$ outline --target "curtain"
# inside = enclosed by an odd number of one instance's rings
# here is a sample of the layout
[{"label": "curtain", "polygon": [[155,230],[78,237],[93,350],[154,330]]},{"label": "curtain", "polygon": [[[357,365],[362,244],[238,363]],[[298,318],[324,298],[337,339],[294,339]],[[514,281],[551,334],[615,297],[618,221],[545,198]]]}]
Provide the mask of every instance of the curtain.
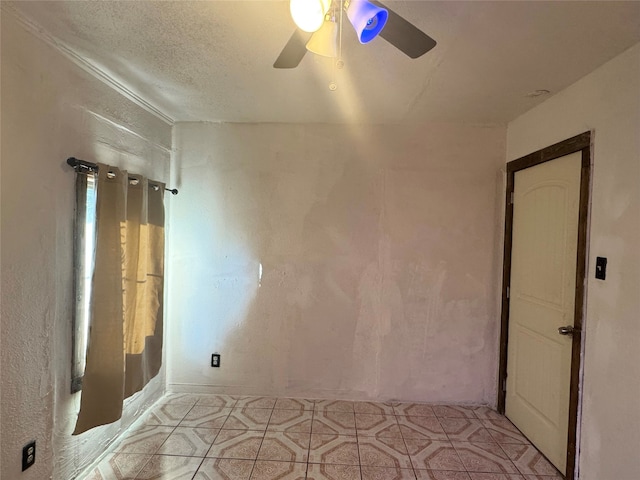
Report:
[{"label": "curtain", "polygon": [[74,436],[96,426],[114,422],[121,417],[124,399],[139,391],[159,372],[162,359],[164,259],[164,185],[105,165],[99,165],[96,206],[96,233],[95,262],[92,289],[90,329],[80,408]]}]

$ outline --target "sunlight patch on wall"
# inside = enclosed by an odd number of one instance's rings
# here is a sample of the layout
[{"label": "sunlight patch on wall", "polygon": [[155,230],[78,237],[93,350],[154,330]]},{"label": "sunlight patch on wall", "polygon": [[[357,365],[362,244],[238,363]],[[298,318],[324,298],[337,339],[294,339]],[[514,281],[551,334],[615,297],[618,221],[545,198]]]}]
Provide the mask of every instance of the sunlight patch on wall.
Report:
[{"label": "sunlight patch on wall", "polygon": [[[173,332],[180,337],[180,349],[188,362],[202,366],[204,371],[207,367],[207,352],[222,352],[229,335],[241,327],[261,283],[262,273],[262,265],[254,259],[243,246],[230,244],[225,246],[224,254],[211,253],[204,258],[194,259],[185,259],[178,268],[174,267],[173,280],[175,298],[181,299],[182,327]],[[191,288],[185,287],[194,278],[201,279],[202,285],[196,292]]]}]

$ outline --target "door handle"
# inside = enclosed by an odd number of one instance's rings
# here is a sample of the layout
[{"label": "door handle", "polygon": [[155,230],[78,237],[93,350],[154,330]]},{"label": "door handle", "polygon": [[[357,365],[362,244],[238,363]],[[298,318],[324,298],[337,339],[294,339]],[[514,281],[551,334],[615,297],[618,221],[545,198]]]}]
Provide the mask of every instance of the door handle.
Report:
[{"label": "door handle", "polygon": [[576,329],[570,325],[566,326],[562,326],[558,328],[558,332],[560,335],[571,336],[579,330]]}]

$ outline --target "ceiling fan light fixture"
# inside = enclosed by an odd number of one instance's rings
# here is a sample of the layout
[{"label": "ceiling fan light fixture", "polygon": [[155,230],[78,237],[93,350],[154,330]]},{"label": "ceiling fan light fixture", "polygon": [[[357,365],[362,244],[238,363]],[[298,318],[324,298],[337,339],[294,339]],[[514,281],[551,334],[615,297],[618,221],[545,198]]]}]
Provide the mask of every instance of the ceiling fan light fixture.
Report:
[{"label": "ceiling fan light fixture", "polygon": [[347,16],[349,20],[356,32],[360,43],[365,44],[374,39],[383,30],[388,18],[388,11],[373,4],[366,0],[351,0],[346,7]]},{"label": "ceiling fan light fixture", "polygon": [[302,30],[308,32],[315,32],[322,27],[324,21],[325,15],[329,9],[331,4],[331,0],[290,0],[290,9],[291,15],[296,25]]},{"label": "ceiling fan light fixture", "polygon": [[306,46],[307,50],[311,52],[322,56],[334,58],[337,57],[338,31],[338,27],[337,23],[331,20],[327,20],[323,24],[321,28],[312,35]]}]

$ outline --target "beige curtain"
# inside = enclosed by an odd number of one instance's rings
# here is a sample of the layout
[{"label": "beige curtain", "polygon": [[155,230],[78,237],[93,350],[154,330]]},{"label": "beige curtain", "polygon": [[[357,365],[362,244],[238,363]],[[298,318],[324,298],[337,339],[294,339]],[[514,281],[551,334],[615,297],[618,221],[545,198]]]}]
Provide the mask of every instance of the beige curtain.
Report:
[{"label": "beige curtain", "polygon": [[149,183],[144,177],[130,175],[126,172],[104,165],[99,165],[96,212],[97,232],[89,340],[86,365],[82,388],[81,406],[74,434],[79,434],[91,428],[118,420],[122,414],[123,400],[144,387],[159,371],[162,359],[164,261],[164,184],[155,182]]}]

